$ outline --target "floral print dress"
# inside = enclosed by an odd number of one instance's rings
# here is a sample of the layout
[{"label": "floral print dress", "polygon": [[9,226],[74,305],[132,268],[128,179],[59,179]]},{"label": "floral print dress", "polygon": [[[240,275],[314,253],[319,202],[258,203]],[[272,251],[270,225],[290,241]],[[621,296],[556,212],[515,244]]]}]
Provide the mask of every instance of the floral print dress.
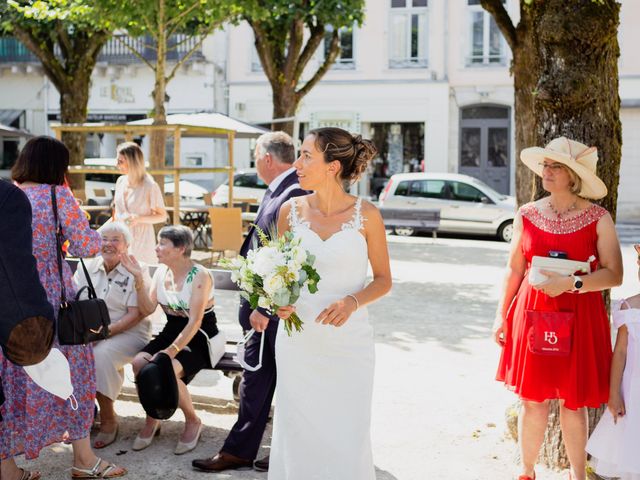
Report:
[{"label": "floral print dress", "polygon": [[[92,425],[95,393],[95,370],[92,346],[59,346],[56,337],[54,344],[68,359],[75,396],[78,402],[78,409],[74,412],[69,401],[64,401],[41,388],[26,375],[23,368],[10,362],[0,353],[0,376],[6,399],[0,410],[4,419],[0,424],[0,459],[7,459],[24,453],[27,459],[36,458],[43,447],[64,440],[72,441],[88,437]],[[33,253],[36,259],[40,280],[57,315],[61,297],[61,289],[57,263],[54,221],[51,199],[51,185],[42,184],[22,187],[32,205]],[[93,256],[100,250],[100,235],[91,230],[87,220],[68,188],[58,185],[56,192],[59,216],[64,238],[69,241],[69,255],[81,257]],[[69,266],[63,261],[63,273],[67,298],[75,297],[76,289]]]}]

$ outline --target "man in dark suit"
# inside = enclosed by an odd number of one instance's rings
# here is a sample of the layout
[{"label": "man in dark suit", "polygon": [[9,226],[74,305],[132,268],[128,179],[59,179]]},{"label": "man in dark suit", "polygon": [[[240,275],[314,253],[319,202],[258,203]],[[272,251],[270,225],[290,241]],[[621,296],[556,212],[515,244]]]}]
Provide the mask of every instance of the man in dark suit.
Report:
[{"label": "man in dark suit", "polygon": [[[253,366],[259,363],[259,351],[261,336],[265,335],[264,349],[261,368],[255,372],[245,371],[240,386],[240,404],[238,417],[219,453],[212,458],[195,460],[191,463],[195,469],[213,472],[254,466],[255,470],[264,471],[268,470],[268,458],[254,462],[258,451],[267,422],[276,383],[275,341],[279,318],[270,315],[263,309],[252,310],[246,301],[241,300],[239,315],[240,324],[245,331],[254,328],[256,332],[246,345],[245,356],[246,363]],[[292,165],[295,160],[295,149],[291,137],[283,132],[271,132],[263,135],[258,139],[255,152],[256,168],[259,176],[269,186],[260,205],[255,224],[268,235],[276,226],[281,205],[290,198],[304,195],[308,193],[300,188],[296,172]],[[244,256],[259,245],[256,229],[252,228],[245,239],[240,252]]]},{"label": "man in dark suit", "polygon": [[[0,315],[0,345],[4,357],[16,364],[24,366],[40,363],[47,355],[52,345],[54,330],[54,312],[39,279],[36,261],[32,253],[32,214],[31,205],[27,197],[21,190],[10,183],[0,179],[0,304],[2,308]],[[0,406],[4,400],[0,381]]]}]

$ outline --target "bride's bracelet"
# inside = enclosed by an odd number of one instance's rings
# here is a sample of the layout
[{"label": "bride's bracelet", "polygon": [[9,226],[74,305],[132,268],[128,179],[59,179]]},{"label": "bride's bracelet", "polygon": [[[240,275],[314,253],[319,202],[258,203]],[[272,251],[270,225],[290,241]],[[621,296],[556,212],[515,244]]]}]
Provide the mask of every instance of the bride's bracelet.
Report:
[{"label": "bride's bracelet", "polygon": [[353,294],[349,294],[345,296],[352,298],[354,301],[356,305],[356,309],[357,311],[360,307],[358,299]]}]

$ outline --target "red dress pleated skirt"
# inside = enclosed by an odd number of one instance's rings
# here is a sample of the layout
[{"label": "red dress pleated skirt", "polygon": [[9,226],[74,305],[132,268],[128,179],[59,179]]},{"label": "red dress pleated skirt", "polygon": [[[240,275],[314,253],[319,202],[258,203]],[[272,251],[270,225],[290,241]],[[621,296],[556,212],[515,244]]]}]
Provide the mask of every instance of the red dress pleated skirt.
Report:
[{"label": "red dress pleated skirt", "polygon": [[[510,307],[507,318],[507,331],[496,377],[523,399],[540,402],[549,399],[563,399],[565,407],[572,409],[584,407],[598,407],[608,401],[610,368],[612,352],[609,321],[601,292],[575,293],[566,293],[554,298],[532,288],[528,281],[528,270]],[[523,218],[522,249],[529,265],[533,256],[548,256],[548,252],[553,250],[566,252],[570,260],[586,261],[593,255],[596,259],[592,264],[592,272],[597,266],[597,221],[608,212],[595,204],[578,216],[563,220],[551,220],[541,215],[533,204],[527,204],[520,209]],[[526,310],[575,312],[571,350],[568,356],[548,356],[531,353],[528,346],[525,314]]]}]

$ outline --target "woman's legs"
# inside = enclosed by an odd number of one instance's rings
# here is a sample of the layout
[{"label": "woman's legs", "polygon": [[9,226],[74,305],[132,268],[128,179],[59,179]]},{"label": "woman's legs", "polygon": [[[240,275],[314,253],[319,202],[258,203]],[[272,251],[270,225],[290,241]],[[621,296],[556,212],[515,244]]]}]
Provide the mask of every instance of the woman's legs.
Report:
[{"label": "woman's legs", "polygon": [[105,433],[112,433],[116,430],[117,424],[117,416],[114,409],[114,402],[108,397],[96,391],[96,398],[99,404],[100,418],[100,432]]},{"label": "woman's legs", "polygon": [[522,407],[519,418],[519,424],[518,428],[522,467],[522,474],[526,475],[533,478],[535,463],[544,438],[544,434],[548,423],[549,405],[549,401],[538,402],[522,400]]},{"label": "woman's legs", "polygon": [[[146,352],[139,352],[134,358],[132,365],[134,376],[137,376],[138,373],[152,358],[154,356]],[[147,416],[146,418],[145,425],[141,431],[139,432],[138,436],[145,439],[150,438],[154,433],[157,423],[160,421],[151,417]]]},{"label": "woman's legs", "polygon": [[[19,480],[23,474],[23,470],[17,466],[16,462],[13,458],[10,458],[0,461],[0,479],[5,480]],[[40,473],[36,471],[31,471],[31,478],[40,478]]]},{"label": "woman's legs", "polygon": [[184,373],[183,368],[179,361],[174,358],[173,363],[174,371],[176,376],[179,394],[179,408],[182,410],[185,417],[185,428],[180,438],[181,443],[182,442],[188,443],[194,440],[200,427],[201,421],[197,415],[193,405],[191,397],[186,385],[181,379]]},{"label": "woman's legs", "polygon": [[560,407],[560,423],[563,436],[563,440],[571,466],[572,480],[586,480],[586,446],[588,438],[588,418],[586,408],[580,408],[576,410],[572,410],[565,408],[561,400]]},{"label": "woman's legs", "polygon": [[[91,469],[96,465],[98,458],[92,450],[89,437],[87,437],[72,442],[73,456],[74,457],[73,466],[83,469]],[[104,470],[110,463],[103,460],[99,471]],[[118,466],[113,473],[120,471],[124,472],[126,470]]]}]

